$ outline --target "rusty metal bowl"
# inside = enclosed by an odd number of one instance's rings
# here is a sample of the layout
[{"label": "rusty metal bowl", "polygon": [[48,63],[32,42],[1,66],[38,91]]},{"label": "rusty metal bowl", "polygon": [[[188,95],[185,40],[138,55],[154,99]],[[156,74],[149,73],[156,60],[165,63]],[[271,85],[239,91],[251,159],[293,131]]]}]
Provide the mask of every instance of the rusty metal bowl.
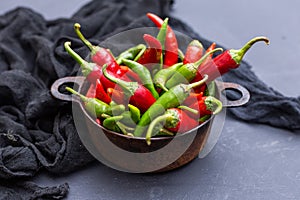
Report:
[{"label": "rusty metal bowl", "polygon": [[[108,130],[95,122],[95,121],[86,111],[81,101],[75,96],[61,93],[59,89],[62,85],[69,83],[75,83],[76,90],[83,94],[87,90],[88,84],[84,77],[66,77],[58,80],[52,85],[51,92],[54,97],[61,100],[73,102],[73,115],[76,128],[82,142],[89,152],[97,159],[103,163],[115,169],[128,172],[137,173],[162,172],[172,170],[182,166],[190,162],[197,157],[205,145],[211,130],[211,125],[215,117],[213,116],[205,122],[197,127],[187,132],[171,137],[156,137],[151,139],[151,144],[149,147],[143,137],[132,137]],[[245,104],[249,101],[250,95],[247,89],[237,84],[215,81],[217,86],[216,94],[217,98],[222,99],[223,107],[232,107],[241,106]],[[241,92],[241,99],[232,101],[227,100],[222,93],[225,89],[233,89]]]}]

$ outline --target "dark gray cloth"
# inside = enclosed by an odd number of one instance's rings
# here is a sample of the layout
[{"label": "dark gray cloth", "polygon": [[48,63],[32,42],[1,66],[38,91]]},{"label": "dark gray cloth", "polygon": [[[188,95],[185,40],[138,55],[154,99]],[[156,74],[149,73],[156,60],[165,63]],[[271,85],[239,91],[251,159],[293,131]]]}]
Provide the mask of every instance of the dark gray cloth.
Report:
[{"label": "dark gray cloth", "polygon": [[[152,12],[164,17],[169,15],[171,0],[157,1],[146,0],[140,1],[122,0],[95,0],[84,6],[69,19],[59,19],[52,21],[47,21],[39,14],[29,9],[23,8],[15,9],[0,17],[0,162],[0,199],[57,199],[65,197],[68,191],[68,185],[64,183],[59,186],[43,188],[27,181],[42,169],[53,173],[61,175],[75,170],[90,163],[93,159],[80,142],[73,121],[70,104],[57,100],[51,96],[49,89],[54,81],[61,77],[76,75],[78,68],[73,59],[64,51],[63,43],[68,40],[72,41],[72,46],[80,55],[87,55],[88,51],[77,38],[73,30],[73,23],[80,22],[85,35],[95,44],[112,35],[121,31],[136,27],[153,26],[144,13]],[[233,71],[224,76],[224,80],[238,83],[246,87],[251,93],[251,101],[245,106],[239,108],[229,109],[236,118],[251,122],[264,123],[283,128],[294,130],[300,130],[300,104],[299,99],[286,97],[273,90],[257,78],[248,64],[243,62],[239,69]],[[170,17],[170,24],[176,30],[187,34],[194,38],[199,39],[207,48],[211,42],[202,38],[189,27],[179,20]],[[233,99],[235,94],[229,94]],[[16,180],[22,177],[22,182]]]}]

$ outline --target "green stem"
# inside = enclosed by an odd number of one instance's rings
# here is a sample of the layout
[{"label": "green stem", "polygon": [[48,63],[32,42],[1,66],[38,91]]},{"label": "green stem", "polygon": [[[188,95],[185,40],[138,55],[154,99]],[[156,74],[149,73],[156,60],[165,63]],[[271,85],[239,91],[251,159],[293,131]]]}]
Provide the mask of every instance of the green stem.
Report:
[{"label": "green stem", "polygon": [[146,46],[144,44],[140,44],[139,46],[138,44],[138,48],[140,48],[140,50],[138,54],[136,56],[133,61],[137,61],[144,53],[146,49]]},{"label": "green stem", "polygon": [[178,55],[180,60],[183,61],[185,56],[183,52],[179,49],[178,50]]},{"label": "green stem", "polygon": [[111,117],[113,117],[107,114],[103,113],[102,115],[101,113],[101,117],[106,119]]},{"label": "green stem", "polygon": [[[205,100],[205,104],[208,109],[214,112],[212,113],[215,115],[217,114],[222,110],[223,106],[221,101],[212,96],[208,96]],[[216,108],[214,107],[217,106]]]},{"label": "green stem", "polygon": [[229,51],[232,56],[233,60],[235,60],[235,62],[239,65],[247,51],[256,43],[260,41],[264,41],[268,46],[270,43],[269,39],[267,37],[259,36],[261,37],[256,37],[252,39],[244,45],[241,49],[237,50],[231,49],[233,50],[229,50]]},{"label": "green stem", "polygon": [[95,54],[97,50],[96,50],[95,46],[92,45],[84,36],[81,32],[80,30],[81,26],[79,23],[75,23],[74,26],[75,31],[77,35],[84,44],[89,48],[93,55],[94,54]]},{"label": "green stem", "polygon": [[71,42],[69,41],[65,42],[64,45],[65,49],[70,56],[81,66],[83,74],[85,75],[83,76],[87,76],[93,69],[95,65],[94,63],[90,63],[81,58],[70,46],[71,46]]},{"label": "green stem", "polygon": [[75,95],[80,97],[82,100],[82,101],[87,102],[88,100],[88,98],[81,94],[69,87],[65,87],[65,89]]},{"label": "green stem", "polygon": [[197,82],[186,85],[188,86],[187,89],[190,89],[201,85],[205,83],[208,79],[208,75],[207,74],[203,75],[203,79]]},{"label": "green stem", "polygon": [[202,123],[209,119],[211,115],[206,115],[202,117],[198,120],[198,121]]},{"label": "green stem", "polygon": [[168,118],[173,116],[169,114],[164,114],[166,115],[162,115],[154,119],[150,124],[147,131],[146,136],[146,141],[149,146],[151,144],[151,140],[152,134],[154,129],[157,124],[162,122],[166,120]]},{"label": "green stem", "polygon": [[199,112],[196,110],[186,106],[180,105],[182,106],[178,106],[179,109],[185,110],[190,112],[194,114],[198,114]]},{"label": "green stem", "polygon": [[194,64],[194,66],[198,67],[199,66],[204,62],[202,61],[205,61],[207,57],[211,54],[212,54],[218,51],[223,51],[223,49],[221,48],[217,48],[208,52],[203,56],[202,56],[200,60],[196,61]]},{"label": "green stem", "polygon": [[163,127],[160,131],[161,134],[170,136],[174,136],[174,133],[164,128]]}]

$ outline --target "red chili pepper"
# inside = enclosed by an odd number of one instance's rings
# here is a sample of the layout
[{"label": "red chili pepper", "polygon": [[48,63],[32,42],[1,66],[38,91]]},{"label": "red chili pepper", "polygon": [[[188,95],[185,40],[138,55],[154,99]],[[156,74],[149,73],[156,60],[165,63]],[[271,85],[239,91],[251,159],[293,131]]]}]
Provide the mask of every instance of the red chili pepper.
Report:
[{"label": "red chili pepper", "polygon": [[[170,26],[168,25],[165,43],[165,51],[164,66],[167,67],[171,66],[177,63],[178,61],[178,45],[175,33],[174,32]],[[148,18],[159,28],[161,28],[161,27],[164,22],[161,18],[156,15],[151,13],[147,13]]]},{"label": "red chili pepper", "polygon": [[124,75],[120,73],[120,68],[115,59],[109,50],[106,49],[101,47],[92,45],[84,36],[81,32],[80,29],[81,27],[79,23],[75,23],[74,26],[75,31],[78,36],[86,46],[90,49],[91,53],[91,60],[95,63],[100,66],[102,66],[105,64],[109,65],[108,66],[108,70],[114,73],[119,73],[121,74],[117,74],[121,76]]},{"label": "red chili pepper", "polygon": [[108,66],[104,65],[102,70],[105,77],[115,83],[122,88],[126,96],[129,97],[129,103],[135,106],[140,109],[142,113],[146,112],[148,109],[156,100],[150,91],[142,85],[136,82],[127,82],[112,76],[108,73],[106,69],[107,67]]},{"label": "red chili pepper", "polygon": [[98,79],[96,83],[96,98],[108,104],[112,101],[110,97],[108,96],[103,87],[99,79]]},{"label": "red chili pepper", "polygon": [[[190,108],[197,110],[199,113],[196,115],[202,117],[206,115],[215,114],[219,113],[222,109],[222,104],[219,100],[214,97],[210,96],[202,96],[198,101],[193,103],[194,104],[189,105],[189,109]],[[189,115],[193,116],[195,115],[191,112],[188,112]]]},{"label": "red chili pepper", "polygon": [[263,41],[267,44],[269,44],[269,39],[265,37],[255,37],[244,45],[241,49],[237,50],[232,49],[228,50],[227,50],[218,56],[213,59],[213,64],[209,64],[200,68],[199,69],[197,74],[193,82],[197,82],[198,79],[201,80],[202,75],[207,74],[209,77],[208,82],[213,80],[221,75],[225,74],[226,73],[232,69],[238,68],[245,54],[252,46],[254,44],[259,41]]},{"label": "red chili pepper", "polygon": [[110,98],[118,104],[124,104],[125,99],[124,94],[122,91],[112,88],[108,88],[107,91],[108,96],[110,96]]},{"label": "red chili pepper", "polygon": [[203,45],[197,40],[192,40],[194,41],[190,42],[187,48],[183,62],[183,64],[192,63],[194,63],[200,59],[203,55]]},{"label": "red chili pepper", "polygon": [[148,34],[144,34],[144,36],[143,37],[148,46],[143,55],[139,58],[137,62],[144,65],[150,70],[155,66],[155,64],[159,63],[162,53],[162,47],[160,42],[154,37]]},{"label": "red chili pepper", "polygon": [[154,130],[154,128],[158,126],[159,123],[165,122],[164,126],[166,129],[175,133],[180,132],[178,133],[183,133],[192,129],[196,127],[199,123],[198,121],[192,118],[184,111],[180,109],[176,108],[169,108],[165,113],[165,114],[158,117],[153,120],[150,124],[146,134],[146,140],[148,145],[150,145],[151,141],[150,140],[153,134],[154,135],[155,135]]},{"label": "red chili pepper", "polygon": [[[93,84],[96,84],[96,82],[99,78],[104,88],[115,87],[115,83],[112,82],[105,77],[102,73],[101,67],[96,64],[97,63],[88,62],[81,58],[77,53],[72,50],[70,46],[71,44],[71,42],[65,42],[64,46],[69,55],[70,55],[74,58],[73,59],[77,61],[80,65],[81,66],[83,75],[86,76],[88,81]],[[128,81],[130,81],[130,79],[125,75],[121,76],[120,73],[114,73],[108,70],[108,73],[118,78]]]}]

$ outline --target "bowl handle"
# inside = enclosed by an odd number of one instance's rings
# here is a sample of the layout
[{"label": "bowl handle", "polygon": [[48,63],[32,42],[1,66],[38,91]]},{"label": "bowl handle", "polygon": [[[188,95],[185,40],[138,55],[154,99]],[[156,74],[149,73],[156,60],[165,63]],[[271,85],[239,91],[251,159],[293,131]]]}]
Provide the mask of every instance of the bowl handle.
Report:
[{"label": "bowl handle", "polygon": [[231,89],[236,90],[242,94],[240,95],[242,95],[240,99],[231,101],[232,100],[228,100],[225,96],[225,102],[223,102],[223,107],[236,107],[241,106],[247,103],[250,99],[250,94],[248,90],[244,87],[240,85],[235,83],[225,82],[216,81],[217,86],[221,94],[224,90],[229,89]]},{"label": "bowl handle", "polygon": [[82,85],[86,78],[82,76],[77,76],[75,77],[65,77],[57,80],[52,84],[51,89],[51,93],[55,98],[66,101],[73,101],[78,102],[78,100],[79,99],[71,97],[74,95],[68,94],[64,94],[59,91],[59,88],[63,85],[69,83],[74,83],[78,85],[73,87],[77,87],[77,88]]}]

